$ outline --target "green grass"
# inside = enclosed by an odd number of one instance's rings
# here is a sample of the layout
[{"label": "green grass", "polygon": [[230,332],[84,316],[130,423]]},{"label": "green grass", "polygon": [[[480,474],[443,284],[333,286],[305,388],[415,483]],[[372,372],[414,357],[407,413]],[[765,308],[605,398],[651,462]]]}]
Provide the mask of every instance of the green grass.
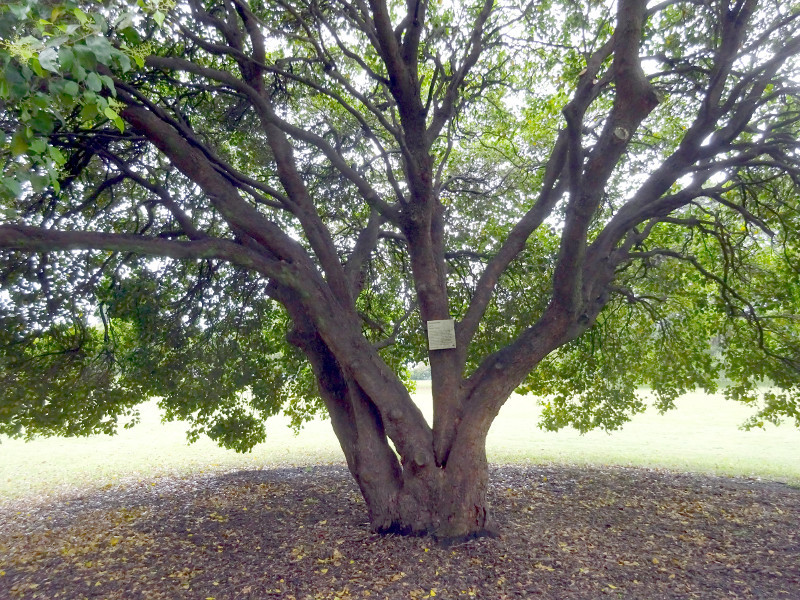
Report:
[{"label": "green grass", "polygon": [[[487,439],[489,460],[498,463],[557,463],[653,467],[695,472],[754,477],[800,483],[800,430],[790,425],[746,432],[737,428],[749,415],[751,408],[700,393],[686,395],[677,402],[678,409],[661,416],[654,409],[638,416],[622,430],[611,434],[592,432],[582,436],[571,430],[544,432],[536,427],[540,410],[534,397],[514,397],[503,407]],[[161,423],[157,407],[152,403],[142,406],[142,423],[113,437],[100,436],[76,439],[0,440],[0,498],[18,498],[31,495],[58,494],[76,487],[99,487],[169,475],[266,467],[280,465],[304,465],[344,462],[328,421],[312,421],[295,437],[282,417],[270,420],[268,440],[243,456],[220,448],[206,438],[187,446],[182,423]],[[430,382],[419,382],[416,400],[430,419]]]}]

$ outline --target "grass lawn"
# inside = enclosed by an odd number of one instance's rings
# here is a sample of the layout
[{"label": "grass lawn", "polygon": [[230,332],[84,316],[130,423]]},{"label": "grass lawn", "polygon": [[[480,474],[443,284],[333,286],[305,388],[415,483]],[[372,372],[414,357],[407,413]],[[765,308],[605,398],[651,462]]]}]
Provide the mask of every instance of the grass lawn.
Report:
[{"label": "grass lawn", "polygon": [[[748,432],[737,429],[750,413],[750,408],[700,393],[686,395],[677,402],[678,409],[662,416],[653,410],[638,416],[622,430],[611,434],[592,432],[583,436],[569,429],[555,433],[540,431],[536,426],[540,410],[534,397],[514,397],[503,407],[488,437],[489,461],[496,463],[545,463],[633,465],[703,473],[758,477],[800,484],[800,431],[791,424]],[[268,440],[244,456],[219,448],[206,438],[187,446],[183,423],[161,423],[159,410],[153,403],[142,406],[142,423],[113,437],[98,436],[78,439],[0,440],[0,498],[18,498],[30,495],[56,494],[77,486],[102,487],[135,480],[193,472],[238,470],[283,465],[342,464],[343,458],[328,421],[313,420],[296,437],[279,416],[270,421]],[[416,400],[430,419],[431,406],[429,382],[419,382]]]}]

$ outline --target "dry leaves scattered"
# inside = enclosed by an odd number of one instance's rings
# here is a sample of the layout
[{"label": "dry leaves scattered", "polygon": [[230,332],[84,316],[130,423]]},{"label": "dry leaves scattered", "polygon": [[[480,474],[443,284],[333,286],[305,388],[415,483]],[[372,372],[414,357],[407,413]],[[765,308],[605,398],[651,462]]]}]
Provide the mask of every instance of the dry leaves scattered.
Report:
[{"label": "dry leaves scattered", "polygon": [[502,538],[476,540],[453,547],[441,547],[429,539],[371,535],[363,503],[346,470],[340,467],[288,468],[128,484],[43,506],[0,505],[0,598],[97,599],[294,599],[549,598],[562,600],[603,598],[771,598],[800,599],[800,491],[780,484],[676,474],[649,470],[505,466],[492,469],[492,499]]}]

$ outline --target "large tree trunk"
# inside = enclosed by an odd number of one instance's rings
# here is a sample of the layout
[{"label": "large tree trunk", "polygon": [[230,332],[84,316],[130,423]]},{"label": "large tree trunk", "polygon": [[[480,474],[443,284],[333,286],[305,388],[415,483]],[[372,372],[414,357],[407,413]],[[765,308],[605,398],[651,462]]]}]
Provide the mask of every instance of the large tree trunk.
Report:
[{"label": "large tree trunk", "polygon": [[418,535],[430,534],[441,539],[463,539],[489,534],[487,497],[488,469],[485,453],[485,438],[468,440],[455,446],[446,465],[442,467],[433,463],[418,464],[414,457],[403,459],[396,454],[386,435],[381,416],[375,405],[354,382],[343,376],[329,354],[328,360],[320,361],[318,353],[315,363],[321,392],[350,471],[357,483],[367,506],[372,529],[379,532]]},{"label": "large tree trunk", "polygon": [[[485,454],[485,433],[459,431],[444,466],[423,459],[432,449],[403,457],[398,456],[388,439],[381,414],[376,405],[352,378],[347,377],[329,348],[313,330],[295,327],[289,339],[308,356],[317,377],[319,388],[350,471],[357,483],[367,506],[372,529],[379,532],[413,535],[432,535],[443,540],[460,540],[492,533],[487,502],[488,467]],[[395,399],[396,403],[411,402],[410,396]]]},{"label": "large tree trunk", "polygon": [[376,503],[374,494],[369,493],[372,482],[363,480],[359,472],[354,475],[361,489],[369,510],[372,528],[379,532],[419,535],[429,534],[443,541],[455,541],[493,534],[487,500],[488,470],[483,443],[474,447],[475,453],[457,451],[451,454],[451,460],[444,468],[434,465],[417,468],[413,463],[404,467],[401,477],[401,484],[389,502]]}]

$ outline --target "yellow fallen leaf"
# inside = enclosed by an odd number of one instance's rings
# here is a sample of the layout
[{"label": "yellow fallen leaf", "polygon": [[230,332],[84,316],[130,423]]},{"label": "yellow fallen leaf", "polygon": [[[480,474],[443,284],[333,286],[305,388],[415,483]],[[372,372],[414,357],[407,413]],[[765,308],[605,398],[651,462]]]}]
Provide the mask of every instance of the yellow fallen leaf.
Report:
[{"label": "yellow fallen leaf", "polygon": [[654,565],[658,565],[659,563],[659,561],[656,557],[652,558],[652,562]]}]

